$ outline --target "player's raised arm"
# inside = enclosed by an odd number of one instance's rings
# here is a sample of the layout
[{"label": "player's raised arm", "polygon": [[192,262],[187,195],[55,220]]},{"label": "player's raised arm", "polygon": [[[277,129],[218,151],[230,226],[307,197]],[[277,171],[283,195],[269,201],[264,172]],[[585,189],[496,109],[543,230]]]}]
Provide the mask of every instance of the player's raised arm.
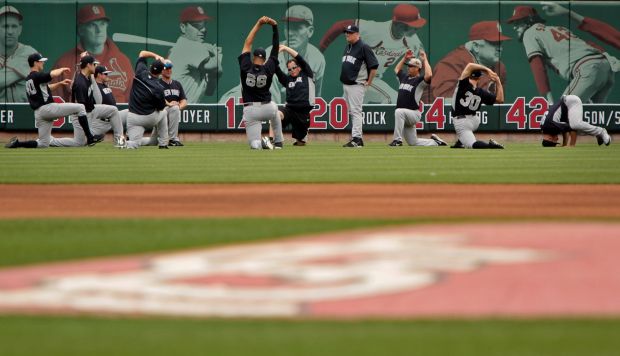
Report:
[{"label": "player's raised arm", "polygon": [[495,82],[496,86],[496,98],[495,102],[499,104],[503,103],[504,101],[504,91],[503,86],[499,77],[496,73],[492,72],[491,71],[490,77],[491,81]]},{"label": "player's raised arm", "polygon": [[50,75],[52,78],[56,78],[66,73],[67,74],[71,73],[69,68],[64,67],[62,68],[58,68],[51,71],[50,70]]},{"label": "player's raised arm", "polygon": [[400,72],[405,62],[411,58],[412,58],[413,54],[414,53],[410,50],[407,50],[405,54],[397,64],[394,68],[394,71],[397,76]]},{"label": "player's raised arm", "polygon": [[144,50],[141,50],[139,54],[139,58],[150,58],[157,59],[163,62],[164,60],[164,58],[157,54],[156,53]]},{"label": "player's raised arm", "polygon": [[459,76],[459,80],[462,80],[468,78],[472,73],[473,72],[477,70],[483,71],[487,73],[491,73],[492,71],[487,67],[483,65],[475,63],[468,63],[464,69],[463,70],[460,77]]},{"label": "player's raised arm", "polygon": [[268,23],[272,26],[273,31],[272,40],[272,48],[269,56],[274,58],[277,60],[278,56],[279,44],[279,33],[277,23],[276,21],[270,18],[267,18]]},{"label": "player's raised arm", "polygon": [[422,50],[420,50],[419,57],[423,64],[424,76],[424,80],[425,82],[430,83],[433,73],[432,74],[432,69],[428,60],[428,58],[426,52]]},{"label": "player's raised arm", "polygon": [[263,24],[268,23],[267,21],[268,17],[264,16],[262,16],[262,17],[258,19],[256,23],[249,33],[244,43],[243,50],[242,48],[242,53],[250,52],[251,51],[253,42],[257,32]]}]

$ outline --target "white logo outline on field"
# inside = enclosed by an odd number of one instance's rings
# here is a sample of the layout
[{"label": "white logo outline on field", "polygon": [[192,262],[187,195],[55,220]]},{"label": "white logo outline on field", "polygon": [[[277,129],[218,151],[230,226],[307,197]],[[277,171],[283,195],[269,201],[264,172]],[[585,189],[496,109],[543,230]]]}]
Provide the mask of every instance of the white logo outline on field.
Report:
[{"label": "white logo outline on field", "polygon": [[[460,236],[398,232],[361,233],[353,238],[291,240],[160,255],[147,260],[143,269],[119,273],[96,274],[86,273],[57,276],[49,276],[32,288],[6,291],[0,294],[0,308],[66,309],[83,312],[202,316],[286,317],[303,315],[305,306],[320,301],[370,297],[419,289],[437,283],[442,273],[465,272],[476,270],[487,264],[505,264],[534,262],[549,259],[546,253],[529,249],[464,245],[467,239]],[[266,284],[243,283],[244,279],[266,281]],[[242,283],[231,283],[226,277],[241,277]]]}]

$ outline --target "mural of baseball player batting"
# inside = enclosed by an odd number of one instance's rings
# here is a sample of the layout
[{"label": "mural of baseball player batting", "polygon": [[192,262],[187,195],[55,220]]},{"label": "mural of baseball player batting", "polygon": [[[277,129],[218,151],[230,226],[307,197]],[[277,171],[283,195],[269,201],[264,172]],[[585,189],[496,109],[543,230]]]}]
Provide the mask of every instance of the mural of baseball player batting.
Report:
[{"label": "mural of baseball player batting", "polygon": [[361,37],[370,47],[374,53],[379,63],[376,75],[364,98],[364,103],[395,104],[398,96],[397,91],[381,79],[387,68],[394,66],[409,48],[417,57],[423,46],[416,32],[426,23],[426,19],[422,18],[417,7],[409,4],[399,4],[394,8],[391,20],[383,22],[362,19],[356,20],[349,19],[337,22],[326,32],[320,42],[320,51],[325,51],[328,47],[342,32],[348,25],[355,24],[359,27]]},{"label": "mural of baseball player batting", "polygon": [[553,96],[548,77],[547,68],[550,68],[569,83],[564,91],[564,95],[572,94],[578,96],[583,102],[604,103],[614,84],[614,75],[609,60],[600,49],[574,35],[567,27],[547,25],[545,21],[532,6],[516,6],[511,17],[506,22],[512,25],[524,47],[539,93],[547,98],[547,102],[554,103]]},{"label": "mural of baseball player batting", "polygon": [[175,44],[170,50],[169,59],[174,63],[175,69],[172,75],[173,79],[181,83],[189,103],[199,103],[201,96],[209,96],[215,93],[217,78],[222,74],[222,48],[204,42],[207,29],[206,25],[208,21],[213,19],[199,6],[189,6],[182,10],[179,18],[181,34]]}]

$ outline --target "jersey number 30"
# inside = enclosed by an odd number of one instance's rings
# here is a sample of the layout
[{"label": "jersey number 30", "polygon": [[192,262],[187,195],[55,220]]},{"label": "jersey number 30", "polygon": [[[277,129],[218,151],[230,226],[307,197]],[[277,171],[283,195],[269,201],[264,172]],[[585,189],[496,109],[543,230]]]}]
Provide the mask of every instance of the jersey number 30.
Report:
[{"label": "jersey number 30", "polygon": [[267,82],[267,76],[265,75],[260,75],[256,76],[253,74],[247,74],[246,79],[246,85],[249,87],[256,87],[261,88],[265,86]]},{"label": "jersey number 30", "polygon": [[471,110],[473,111],[477,110],[481,102],[481,100],[480,96],[475,95],[471,92],[467,91],[464,98],[463,98],[459,101],[462,106],[467,107]]}]

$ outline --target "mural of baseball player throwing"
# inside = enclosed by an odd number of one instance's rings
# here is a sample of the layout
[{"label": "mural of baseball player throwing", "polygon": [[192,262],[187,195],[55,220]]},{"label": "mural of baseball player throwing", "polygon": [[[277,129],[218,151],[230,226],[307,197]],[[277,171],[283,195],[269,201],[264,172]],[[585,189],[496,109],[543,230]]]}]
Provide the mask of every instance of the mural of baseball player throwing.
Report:
[{"label": "mural of baseball player throwing", "polygon": [[553,97],[548,78],[546,67],[552,68],[561,78],[569,82],[568,86],[564,91],[565,95],[571,94],[579,97],[583,102],[604,103],[614,84],[614,75],[608,58],[597,48],[579,38],[565,27],[545,25],[545,20],[541,18],[533,7],[527,6],[516,6],[511,17],[506,22],[511,24],[523,43],[538,90],[541,95],[546,97],[548,102],[553,103]]},{"label": "mural of baseball player throwing", "polygon": [[[432,103],[436,97],[443,97],[446,103],[450,102],[459,77],[465,67],[469,63],[477,63],[493,69],[498,75],[503,85],[506,85],[506,70],[504,65],[500,60],[501,46],[503,41],[510,40],[510,38],[502,34],[500,24],[496,21],[481,21],[472,25],[469,32],[469,41],[458,47],[449,53],[436,64],[433,70],[433,79],[430,85],[430,102]],[[478,87],[483,88],[491,92],[495,92],[494,84],[487,75],[478,79]]]},{"label": "mural of baseball player throwing", "polygon": [[170,51],[169,58],[174,64],[175,68],[171,78],[180,82],[185,91],[188,103],[199,103],[201,96],[213,95],[217,86],[217,79],[222,73],[222,48],[203,41],[207,31],[206,22],[213,19],[199,6],[189,6],[182,10],[179,18],[181,34]]},{"label": "mural of baseball player throwing", "polygon": [[405,53],[409,48],[416,57],[423,46],[416,32],[420,28],[425,25],[426,19],[422,18],[417,7],[409,4],[400,4],[394,7],[392,19],[383,23],[364,19],[356,20],[349,19],[337,22],[326,32],[320,42],[320,49],[324,52],[333,41],[342,33],[342,29],[354,23],[360,30],[360,36],[373,51],[379,63],[376,75],[364,98],[364,103],[395,104],[399,93],[381,79],[387,68],[395,64]]},{"label": "mural of baseball player throwing", "polygon": [[28,56],[37,52],[33,47],[19,43],[19,37],[22,31],[22,25],[23,17],[17,8],[10,6],[3,6],[0,10],[0,101],[5,102],[27,102],[26,87],[26,78],[30,71],[27,60]]},{"label": "mural of baseball player throwing", "polygon": [[[132,64],[126,55],[122,53],[116,45],[107,35],[108,27],[110,20],[106,15],[104,7],[100,5],[85,5],[79,9],[77,19],[78,24],[77,31],[80,41],[77,47],[66,52],[55,63],[54,68],[68,67],[77,69],[76,64],[80,58],[80,54],[86,51],[97,58],[100,63],[113,71],[109,75],[110,79],[108,83],[117,101],[124,103],[128,102],[130,93],[130,87],[133,79],[134,73]],[[54,95],[60,96],[67,102],[70,98],[70,91],[65,87],[59,87],[54,91]],[[66,79],[62,76],[59,80]]]}]

